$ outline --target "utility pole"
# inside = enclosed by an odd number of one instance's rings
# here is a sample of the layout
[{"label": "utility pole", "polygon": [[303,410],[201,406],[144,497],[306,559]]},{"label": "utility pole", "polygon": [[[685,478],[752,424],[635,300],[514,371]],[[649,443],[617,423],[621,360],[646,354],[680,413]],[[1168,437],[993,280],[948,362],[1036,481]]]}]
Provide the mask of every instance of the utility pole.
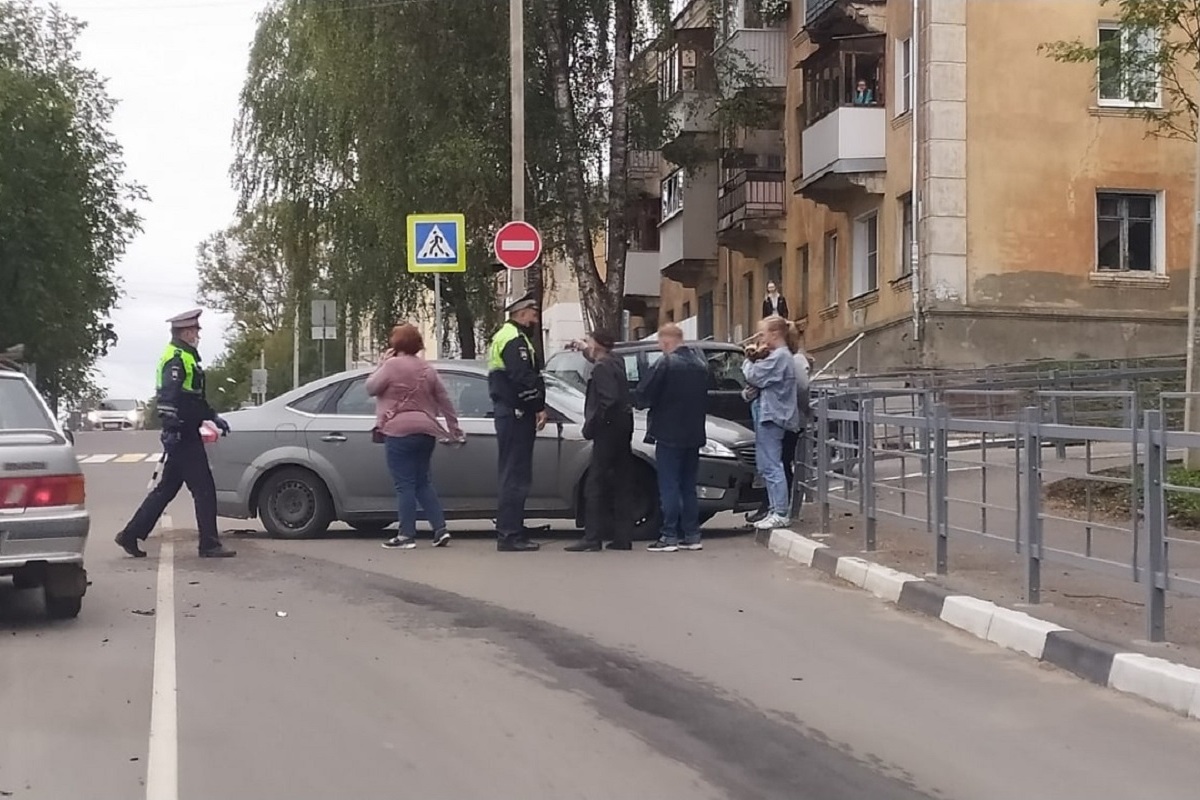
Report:
[{"label": "utility pole", "polygon": [[[510,28],[510,82],[511,104],[511,166],[512,220],[523,221],[525,217],[525,81],[524,58],[524,0],[509,0]],[[526,288],[526,270],[507,270],[508,295],[506,303],[510,303],[525,294]]]},{"label": "utility pole", "polygon": [[[1197,304],[1200,299],[1197,283],[1200,279],[1200,131],[1197,131],[1195,154],[1193,202],[1193,235],[1189,274],[1188,308],[1186,354],[1186,390],[1188,394],[1185,403],[1185,431],[1194,432],[1200,427],[1200,377],[1198,373],[1196,360],[1197,314]],[[1185,467],[1190,470],[1200,469],[1200,449],[1189,448],[1185,454]]]}]

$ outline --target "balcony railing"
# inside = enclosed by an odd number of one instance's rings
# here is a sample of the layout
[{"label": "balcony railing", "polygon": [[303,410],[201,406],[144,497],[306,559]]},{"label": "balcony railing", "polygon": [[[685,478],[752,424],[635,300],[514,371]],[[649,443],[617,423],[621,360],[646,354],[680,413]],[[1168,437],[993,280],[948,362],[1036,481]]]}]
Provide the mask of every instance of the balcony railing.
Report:
[{"label": "balcony railing", "polygon": [[724,231],[748,222],[776,219],[784,215],[786,198],[784,170],[745,170],[739,172],[723,184],[718,200],[719,230]]},{"label": "balcony railing", "polygon": [[808,25],[818,18],[824,13],[837,4],[840,0],[805,0],[805,24]]}]

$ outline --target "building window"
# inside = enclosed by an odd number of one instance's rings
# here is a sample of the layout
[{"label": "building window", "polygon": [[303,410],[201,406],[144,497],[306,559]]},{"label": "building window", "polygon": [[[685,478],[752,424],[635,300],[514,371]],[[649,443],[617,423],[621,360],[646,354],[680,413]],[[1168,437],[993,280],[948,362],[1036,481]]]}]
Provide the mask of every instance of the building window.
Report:
[{"label": "building window", "polygon": [[1098,103],[1105,106],[1156,106],[1160,103],[1159,38],[1156,30],[1144,28],[1130,29],[1115,23],[1101,23],[1098,32],[1099,57],[1098,62]]},{"label": "building window", "polygon": [[683,169],[679,169],[661,181],[661,219],[663,223],[682,211],[685,180],[685,173]]},{"label": "building window", "polygon": [[901,233],[897,275],[901,278],[911,275],[913,266],[912,261],[912,248],[914,236],[914,212],[912,195],[911,193],[899,198],[899,205],[900,229]]},{"label": "building window", "polygon": [[713,292],[710,291],[699,296],[698,301],[697,338],[702,340],[712,338],[714,334],[714,321],[715,313]]},{"label": "building window", "polygon": [[759,317],[758,313],[761,309],[760,302],[755,292],[755,282],[753,272],[747,272],[744,276],[745,306],[745,312],[744,319],[746,326],[746,330],[751,330],[756,324]]},{"label": "building window", "polygon": [[1159,207],[1160,196],[1152,193],[1131,193],[1099,192],[1097,196],[1097,267],[1098,271],[1137,272],[1162,272],[1159,223],[1162,217]]},{"label": "building window", "polygon": [[824,243],[824,274],[825,306],[830,307],[838,305],[838,233],[829,231],[825,236]]},{"label": "building window", "polygon": [[884,95],[884,40],[875,41],[864,39],[839,43],[827,52],[824,47],[803,64],[805,125],[810,126],[825,116],[844,106],[861,106],[882,107]]},{"label": "building window", "polygon": [[879,219],[877,213],[872,213],[855,221],[852,284],[852,296],[858,296],[875,291],[878,287],[878,225]]},{"label": "building window", "polygon": [[782,296],[783,292],[783,263],[782,258],[776,258],[769,262],[765,266],[765,273],[766,281],[775,283],[778,291]]},{"label": "building window", "polygon": [[898,77],[896,83],[895,116],[899,116],[912,111],[914,87],[913,80],[913,42],[910,37],[896,43],[896,62],[895,73]]},{"label": "building window", "polygon": [[809,298],[809,248],[807,244],[797,249],[797,261],[800,280],[800,293],[798,299],[798,308],[797,319],[803,319],[807,317],[807,313]]},{"label": "building window", "polygon": [[682,319],[685,320],[692,318],[691,307],[691,301],[687,301],[682,304]]},{"label": "building window", "polygon": [[666,311],[666,321],[672,324],[676,322],[676,314],[673,308]]}]

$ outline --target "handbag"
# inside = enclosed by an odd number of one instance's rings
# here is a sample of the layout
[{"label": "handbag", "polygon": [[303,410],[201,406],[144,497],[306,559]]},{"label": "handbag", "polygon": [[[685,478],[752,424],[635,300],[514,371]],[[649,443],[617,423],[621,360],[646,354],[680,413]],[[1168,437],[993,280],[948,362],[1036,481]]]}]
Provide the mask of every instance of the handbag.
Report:
[{"label": "handbag", "polygon": [[376,444],[384,444],[387,437],[382,429],[402,411],[405,406],[423,385],[429,368],[425,367],[417,383],[404,398],[394,403],[392,407],[385,414],[381,424],[375,425],[371,431],[371,441]]}]

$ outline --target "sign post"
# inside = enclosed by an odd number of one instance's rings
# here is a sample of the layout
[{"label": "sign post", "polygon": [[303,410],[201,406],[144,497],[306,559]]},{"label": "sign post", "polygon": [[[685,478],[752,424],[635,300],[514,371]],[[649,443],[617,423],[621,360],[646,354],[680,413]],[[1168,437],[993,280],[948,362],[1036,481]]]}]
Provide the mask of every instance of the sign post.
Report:
[{"label": "sign post", "polygon": [[462,273],[466,271],[466,251],[465,218],[463,214],[446,213],[442,214],[412,214],[407,217],[407,235],[408,273],[433,273],[435,302],[434,336],[436,345],[436,357],[440,359],[442,351],[441,273]]},{"label": "sign post", "polygon": [[335,300],[312,300],[312,339],[320,341],[321,377],[326,376],[325,340],[337,339],[337,304]]},{"label": "sign post", "polygon": [[257,403],[260,405],[265,402],[265,396],[267,392],[268,378],[268,370],[261,368],[256,368],[251,370],[251,394],[257,398]]}]

